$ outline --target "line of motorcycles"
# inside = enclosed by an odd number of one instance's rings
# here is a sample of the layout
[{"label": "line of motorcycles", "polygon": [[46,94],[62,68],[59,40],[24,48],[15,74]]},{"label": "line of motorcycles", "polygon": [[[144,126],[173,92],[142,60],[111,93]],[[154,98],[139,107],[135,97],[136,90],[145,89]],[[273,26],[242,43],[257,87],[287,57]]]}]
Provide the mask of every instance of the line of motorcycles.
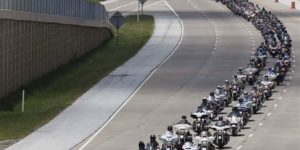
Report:
[{"label": "line of motorcycles", "polygon": [[[291,67],[291,55],[292,41],[282,22],[273,14],[247,0],[215,0],[224,4],[235,14],[243,17],[247,20],[252,22],[255,27],[262,33],[264,40],[251,56],[250,61],[246,68],[239,68],[237,74],[233,76],[232,81],[226,80],[223,86],[217,86],[216,90],[210,93],[209,96],[202,99],[202,104],[198,106],[196,111],[190,115],[193,120],[192,124],[187,120],[186,116],[182,116],[181,120],[177,124],[167,127],[167,131],[158,138],[163,142],[160,148],[155,135],[150,135],[150,142],[145,145],[141,140],[139,143],[139,150],[199,150],[214,150],[216,146],[221,149],[230,141],[230,136],[237,136],[247,124],[252,115],[258,113],[262,107],[264,102],[268,100],[272,96],[274,88],[282,83],[287,73]],[[258,78],[262,71],[267,65],[268,55],[278,58],[273,67],[268,69],[267,73],[263,75],[261,82]],[[233,101],[237,101],[237,104],[233,105],[232,110],[229,115],[224,118],[219,114]],[[246,85],[251,85],[252,89],[248,92],[246,90]],[[211,122],[218,116],[216,123]],[[192,130],[195,134],[194,136],[190,133]]]}]

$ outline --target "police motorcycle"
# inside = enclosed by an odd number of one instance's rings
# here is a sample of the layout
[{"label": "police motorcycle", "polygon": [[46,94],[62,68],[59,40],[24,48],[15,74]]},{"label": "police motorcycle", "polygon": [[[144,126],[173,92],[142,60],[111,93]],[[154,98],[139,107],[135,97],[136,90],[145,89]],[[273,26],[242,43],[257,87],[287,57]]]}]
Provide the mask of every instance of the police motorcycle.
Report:
[{"label": "police motorcycle", "polygon": [[225,93],[224,89],[220,86],[217,86],[216,90],[215,91],[215,97],[216,101],[220,101],[222,105],[223,108],[227,106],[231,103],[231,99],[230,101],[229,99]]},{"label": "police motorcycle", "polygon": [[249,65],[248,63],[246,70],[245,68],[246,76],[246,81],[251,85],[253,85],[257,79],[259,73],[258,70],[254,65],[255,64],[250,63]]},{"label": "police motorcycle", "polygon": [[191,116],[194,120],[192,124],[192,129],[195,133],[199,134],[203,131],[206,130],[207,126],[210,124],[211,120],[209,119],[209,115],[214,115],[206,110],[208,109],[202,108],[199,109],[201,110],[193,113],[191,113]]},{"label": "police motorcycle", "polygon": [[264,94],[267,100],[268,99],[272,96],[272,93],[273,95],[272,89],[274,89],[276,84],[274,82],[269,80],[268,76],[264,76],[264,79],[265,80],[261,81],[262,87],[263,85]]},{"label": "police motorcycle", "polygon": [[232,110],[232,112],[226,117],[227,123],[230,127],[230,131],[232,136],[236,136],[241,130],[243,126],[243,116],[240,111],[239,111],[237,107],[233,107]]},{"label": "police motorcycle", "polygon": [[183,119],[176,124],[174,126],[173,124],[173,128],[178,137],[178,142],[177,140],[176,146],[177,150],[180,150],[185,142],[187,141],[187,139],[192,137],[192,136],[189,131],[192,129],[192,125],[187,121],[186,116],[183,115],[182,118]]},{"label": "police motorcycle", "polygon": [[225,82],[223,86],[225,96],[229,99],[229,103],[233,102],[232,101],[232,83],[231,83],[227,80],[225,80]]},{"label": "police motorcycle", "polygon": [[214,132],[213,134],[215,138],[214,140],[214,144],[218,146],[219,149],[221,149],[229,142],[230,138],[229,134],[228,133],[229,128],[230,130],[230,126],[226,125],[225,121],[223,121],[223,117],[221,116],[220,116],[218,121],[217,121],[215,125],[210,126],[210,130],[211,128]]},{"label": "police motorcycle", "polygon": [[196,142],[199,146],[199,150],[215,150],[215,146],[213,144],[214,139],[216,139],[208,132],[210,131],[202,131],[200,135],[199,135],[194,138]]},{"label": "police motorcycle", "polygon": [[162,146],[161,150],[175,150],[176,148],[176,143],[178,142],[179,138],[177,135],[177,134],[174,133],[173,130],[172,126],[168,126],[167,129],[167,130],[164,134],[159,137],[159,138],[162,142]]}]

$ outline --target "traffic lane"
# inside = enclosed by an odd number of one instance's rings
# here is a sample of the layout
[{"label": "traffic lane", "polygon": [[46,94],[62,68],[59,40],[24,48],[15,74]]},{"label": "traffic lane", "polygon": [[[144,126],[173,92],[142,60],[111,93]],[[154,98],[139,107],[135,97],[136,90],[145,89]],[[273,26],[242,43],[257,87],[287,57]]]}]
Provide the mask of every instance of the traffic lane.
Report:
[{"label": "traffic lane", "polygon": [[[185,36],[181,45],[172,58],[159,69],[125,107],[120,112],[89,146],[93,144],[95,149],[100,146],[106,149],[108,148],[113,149],[121,148],[132,149],[136,148],[136,143],[141,139],[148,139],[149,134],[161,134],[165,130],[166,126],[174,123],[179,119],[181,114],[188,114],[194,110],[201,101],[200,99],[205,95],[219,83],[223,82],[226,78],[231,77],[236,68],[232,68],[232,65],[237,66],[241,60],[245,64],[245,58],[249,58],[249,52],[245,53],[247,46],[251,49],[251,44],[249,44],[249,38],[246,34],[244,29],[237,29],[242,35],[232,38],[230,42],[234,43],[238,40],[240,44],[235,44],[235,46],[229,48],[237,56],[228,55],[229,58],[224,58],[224,55],[230,53],[226,50],[220,50],[218,55],[211,56],[215,41],[215,35],[214,31],[207,31],[208,27],[213,28],[205,20],[203,23],[204,18],[199,12],[194,14],[195,20],[185,13],[179,13],[188,11],[193,8],[189,5],[180,1],[170,1],[172,6],[178,11],[180,16],[183,20],[185,27]],[[200,37],[207,37],[202,39],[193,39],[198,33]],[[244,57],[234,62],[233,58]],[[228,62],[233,64],[224,67]],[[119,145],[114,144],[118,140]],[[239,55],[238,53],[244,53]],[[91,147],[87,147],[89,150]],[[200,20],[199,22],[195,21]]]},{"label": "traffic lane", "polygon": [[290,34],[293,41],[293,45],[295,52],[295,60],[294,65],[293,72],[289,73],[291,78],[288,78],[290,84],[283,92],[280,100],[278,97],[278,106],[272,113],[264,122],[263,126],[258,130],[254,134],[255,138],[246,142],[243,146],[243,149],[253,149],[257,148],[268,149],[284,149],[288,148],[293,149],[299,149],[300,147],[299,139],[300,111],[296,108],[300,104],[298,95],[299,89],[300,80],[299,65],[299,56],[298,51],[300,47],[300,34],[298,29],[300,21],[297,15],[299,16],[299,11],[290,10],[289,8],[283,5],[277,4],[272,3],[274,2],[267,1],[261,2],[260,0],[260,4],[264,6],[270,10],[278,16],[286,26]]},{"label": "traffic lane", "polygon": [[[237,148],[240,144],[248,138],[252,136],[252,133],[255,128],[260,122],[260,121],[264,119],[264,112],[273,107],[271,107],[275,103],[271,100],[269,101],[268,101],[264,104],[264,108],[257,114],[252,116],[251,120],[238,136],[234,137],[233,138],[232,136],[230,141],[226,146],[226,148],[230,148],[233,149]],[[250,53],[254,48],[256,48],[258,43],[259,43],[263,40],[259,31],[255,29],[255,27],[249,22],[240,17],[236,17],[234,16],[240,24],[239,26],[244,27],[248,32],[250,41],[248,42],[255,43],[252,45],[252,49],[249,49]],[[213,18],[210,13],[206,14],[205,13],[206,12],[210,12],[205,9],[213,10],[212,9],[212,8],[206,6],[211,5],[215,5],[215,7],[218,7],[227,10],[227,8],[221,4],[219,3],[215,3],[211,4],[209,0],[205,5],[197,4],[198,1],[192,1],[193,3],[197,5],[197,7],[201,7],[202,6],[201,10],[204,10],[204,13],[206,15],[212,19],[214,19]],[[226,117],[231,111],[232,107],[228,107],[222,112],[221,116]],[[228,33],[226,34],[236,34],[236,32],[232,32],[232,30],[229,30],[225,28],[223,31]],[[270,58],[268,64],[266,68],[273,65],[275,60],[271,59]],[[240,66],[245,67],[246,64],[239,64]],[[248,86],[247,88],[248,92],[251,88],[251,86]],[[231,106],[236,104],[236,102],[232,102]],[[231,26],[231,29],[235,29],[235,26]],[[262,74],[263,74],[267,71],[262,71],[261,75]],[[232,16],[232,13],[227,13],[231,16]],[[262,79],[262,75],[258,78]],[[274,92],[274,96],[278,95]],[[224,16],[217,16],[221,18]],[[223,14],[226,12],[222,13]]]}]

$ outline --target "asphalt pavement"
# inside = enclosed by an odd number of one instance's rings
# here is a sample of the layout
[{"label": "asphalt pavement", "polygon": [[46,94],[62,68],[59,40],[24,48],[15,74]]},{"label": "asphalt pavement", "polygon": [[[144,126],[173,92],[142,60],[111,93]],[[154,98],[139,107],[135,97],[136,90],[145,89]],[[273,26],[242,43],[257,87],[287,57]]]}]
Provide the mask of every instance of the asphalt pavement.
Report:
[{"label": "asphalt pavement", "polygon": [[[168,8],[163,15],[155,15],[155,30],[152,36],[146,44],[135,56],[119,67],[96,84],[89,90],[80,97],[69,107],[48,123],[15,144],[8,148],[8,150],[65,150],[70,149],[87,138],[98,129],[105,125],[112,115],[117,112],[119,108],[126,104],[127,100],[131,97],[164,60],[168,59],[170,55],[174,52],[175,48],[180,40],[182,34],[180,21],[177,18]],[[162,2],[152,1],[157,5]]]},{"label": "asphalt pavement", "polygon": [[[184,29],[183,39],[177,50],[168,61],[163,64],[149,79],[131,99],[111,120],[107,125],[88,140],[83,142],[73,149],[84,149],[88,150],[105,149],[110,149],[114,150],[121,149],[137,149],[137,144],[139,140],[148,141],[149,134],[162,135],[168,125],[172,125],[179,121],[182,114],[188,115],[194,111],[201,102],[202,97],[207,96],[209,92],[215,89],[217,85],[222,84],[225,79],[230,79],[240,66],[245,66],[249,61],[250,55],[253,49],[257,47],[261,40],[261,35],[250,23],[233,15],[229,10],[219,3],[209,0],[203,0],[199,1],[193,0],[169,0],[164,3],[174,9],[183,23]],[[241,142],[245,140],[252,130],[252,128],[248,126],[248,129],[243,130],[242,135],[232,139],[227,148],[237,148]],[[157,6],[148,8],[147,13],[166,13]],[[263,119],[263,115],[253,116],[253,121],[248,124],[253,127],[257,123],[255,120]],[[229,112],[230,108],[226,108],[225,112]],[[126,6],[121,9],[131,9]],[[266,104],[271,106],[271,103]]]}]

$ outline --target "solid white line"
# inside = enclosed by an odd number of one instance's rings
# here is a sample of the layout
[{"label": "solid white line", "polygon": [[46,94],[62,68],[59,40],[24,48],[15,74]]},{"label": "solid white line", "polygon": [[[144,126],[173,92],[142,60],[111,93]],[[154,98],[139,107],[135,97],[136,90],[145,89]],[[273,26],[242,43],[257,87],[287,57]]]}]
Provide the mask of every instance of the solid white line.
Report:
[{"label": "solid white line", "polygon": [[283,98],[281,97],[277,98],[280,100]]},{"label": "solid white line", "polygon": [[272,113],[268,113],[267,116],[270,116],[271,114]]},{"label": "solid white line", "polygon": [[183,39],[184,31],[184,26],[182,21],[178,14],[175,11],[166,1],[167,0],[163,0],[164,2],[174,14],[178,19],[180,23],[181,29],[181,36],[179,41],[171,54],[161,63],[157,66],[157,68],[152,71],[148,76],[140,85],[133,93],[118,109],[109,119],[109,120],[105,122],[105,124],[92,135],[93,136],[89,138],[87,142],[82,145],[79,149],[80,150],[82,150],[101,132],[110,122],[118,113],[131,99],[139,90],[149,79],[158,69],[159,68],[167,61],[168,61],[178,48],[181,43]]},{"label": "solid white line", "polygon": [[278,105],[279,104],[274,104],[275,109]]},{"label": "solid white line", "polygon": [[109,12],[112,11],[118,10],[125,7],[138,3],[136,2],[138,1],[134,2],[118,7],[114,8],[110,10],[108,10]]},{"label": "solid white line", "polygon": [[260,124],[259,122],[259,126],[262,126],[263,125],[262,121]]}]

